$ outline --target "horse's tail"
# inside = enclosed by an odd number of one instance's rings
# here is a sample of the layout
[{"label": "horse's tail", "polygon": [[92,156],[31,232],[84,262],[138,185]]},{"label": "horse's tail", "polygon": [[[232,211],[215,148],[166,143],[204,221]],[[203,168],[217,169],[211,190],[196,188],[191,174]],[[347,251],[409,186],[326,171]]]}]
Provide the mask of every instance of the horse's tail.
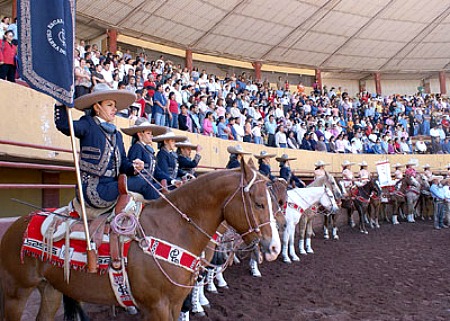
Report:
[{"label": "horse's tail", "polygon": [[64,321],[89,321],[89,318],[82,308],[80,302],[73,299],[65,295],[63,295],[64,317]]}]

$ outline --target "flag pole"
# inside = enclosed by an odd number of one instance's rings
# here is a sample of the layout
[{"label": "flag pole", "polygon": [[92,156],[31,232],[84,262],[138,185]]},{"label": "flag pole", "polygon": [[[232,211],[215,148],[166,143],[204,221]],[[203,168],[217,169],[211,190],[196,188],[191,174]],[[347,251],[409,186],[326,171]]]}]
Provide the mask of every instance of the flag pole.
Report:
[{"label": "flag pole", "polygon": [[83,193],[78,155],[75,142],[75,138],[73,122],[72,113],[70,108],[66,106],[66,111],[67,111],[70,133],[72,149],[76,175],[78,188],[78,193],[79,199],[81,206],[81,215],[83,223],[87,246],[87,260],[88,272],[93,273],[97,273],[97,260],[96,249],[92,247],[90,236],[88,223],[85,204],[84,195]]}]

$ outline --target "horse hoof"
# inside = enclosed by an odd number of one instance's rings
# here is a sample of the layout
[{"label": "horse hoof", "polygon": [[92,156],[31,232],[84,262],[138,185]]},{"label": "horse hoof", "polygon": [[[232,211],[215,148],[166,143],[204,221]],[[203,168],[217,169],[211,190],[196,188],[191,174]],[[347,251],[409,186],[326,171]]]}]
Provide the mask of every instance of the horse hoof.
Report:
[{"label": "horse hoof", "polygon": [[288,258],[283,258],[283,262],[289,264],[291,263],[291,260]]},{"label": "horse hoof", "polygon": [[339,240],[339,236],[337,235],[336,234],[333,238],[333,240]]},{"label": "horse hoof", "polygon": [[211,307],[211,306],[209,303],[201,306],[204,308],[210,309]]},{"label": "horse hoof", "polygon": [[204,311],[200,312],[196,312],[192,311],[193,314],[198,317],[205,317],[206,315],[206,313]]},{"label": "horse hoof", "polygon": [[310,249],[306,251],[308,252],[306,253],[310,254],[314,254],[314,251],[311,249]]},{"label": "horse hoof", "polygon": [[259,273],[252,273],[252,276],[256,278],[259,278],[263,276]]},{"label": "horse hoof", "polygon": [[222,291],[222,289],[227,290],[229,289],[229,286],[227,285],[223,286],[220,287],[219,285],[219,287]]},{"label": "horse hoof", "polygon": [[300,258],[296,256],[294,257],[292,257],[292,261],[298,262],[299,260],[300,262]]},{"label": "horse hoof", "polygon": [[324,235],[324,239],[327,240],[329,239],[329,235]]}]

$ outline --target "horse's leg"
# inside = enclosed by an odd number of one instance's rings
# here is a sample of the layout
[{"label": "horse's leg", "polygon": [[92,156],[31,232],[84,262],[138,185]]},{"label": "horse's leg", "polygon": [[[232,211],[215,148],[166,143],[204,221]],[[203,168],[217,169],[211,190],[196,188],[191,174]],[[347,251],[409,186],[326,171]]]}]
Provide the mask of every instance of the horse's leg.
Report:
[{"label": "horse's leg", "polygon": [[12,285],[11,282],[7,288],[3,288],[4,300],[4,310],[3,312],[4,316],[4,320],[11,321],[20,321],[27,301],[34,288],[23,288],[17,285]]},{"label": "horse's leg", "polygon": [[307,218],[306,232],[305,249],[307,253],[312,254],[314,253],[311,243],[311,239],[313,232],[313,220],[314,216],[311,216]]},{"label": "horse's leg", "polygon": [[258,266],[260,257],[261,257],[259,251],[259,246],[256,246],[254,250],[251,252],[250,267],[250,271],[252,276],[255,277],[260,277],[262,276]]},{"label": "horse's leg", "polygon": [[45,281],[44,281],[37,287],[40,293],[41,299],[39,311],[36,320],[39,321],[53,321],[58,310],[60,306],[62,298],[62,293],[55,289],[52,285]]},{"label": "horse's leg", "polygon": [[353,201],[349,201],[349,207],[347,208],[348,224],[350,227],[354,228],[356,225],[353,219],[353,215],[354,207],[355,206]]},{"label": "horse's leg", "polygon": [[414,197],[409,197],[407,203],[407,222],[411,223],[415,223],[414,216],[414,209],[416,201],[416,198]]},{"label": "horse's leg", "polygon": [[330,213],[329,218],[331,222],[332,230],[332,234],[333,240],[339,240],[338,229],[336,225],[337,215],[338,214],[331,214]]},{"label": "horse's leg", "polygon": [[323,231],[324,235],[324,239],[329,239],[329,226],[332,219],[331,216],[333,214],[327,214],[329,215],[324,215]]},{"label": "horse's leg", "polygon": [[295,234],[296,228],[294,224],[291,229],[289,235],[289,255],[293,262],[294,261],[300,261],[300,258],[296,255],[295,248]]},{"label": "horse's leg", "polygon": [[299,222],[299,253],[302,255],[306,255],[307,253],[305,249],[305,243],[306,225],[306,214],[303,214]]},{"label": "horse's leg", "polygon": [[365,229],[364,212],[364,206],[358,202],[355,205],[359,215],[359,228],[361,233],[368,234],[367,230]]},{"label": "horse's leg", "polygon": [[292,222],[286,222],[286,226],[282,234],[282,252],[281,250],[282,258],[283,262],[287,263],[291,263],[291,261],[288,254],[288,250],[290,237],[290,230],[296,226],[292,227]]}]

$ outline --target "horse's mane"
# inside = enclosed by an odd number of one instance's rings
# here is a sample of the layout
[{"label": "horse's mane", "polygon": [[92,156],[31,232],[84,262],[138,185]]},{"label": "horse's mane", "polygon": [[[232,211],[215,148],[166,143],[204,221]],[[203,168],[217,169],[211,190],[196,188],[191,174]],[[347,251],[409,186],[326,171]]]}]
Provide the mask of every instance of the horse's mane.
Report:
[{"label": "horse's mane", "polygon": [[322,186],[327,183],[328,183],[328,178],[326,176],[322,176],[318,178],[314,180],[314,181],[307,185],[307,187],[317,187]]}]

